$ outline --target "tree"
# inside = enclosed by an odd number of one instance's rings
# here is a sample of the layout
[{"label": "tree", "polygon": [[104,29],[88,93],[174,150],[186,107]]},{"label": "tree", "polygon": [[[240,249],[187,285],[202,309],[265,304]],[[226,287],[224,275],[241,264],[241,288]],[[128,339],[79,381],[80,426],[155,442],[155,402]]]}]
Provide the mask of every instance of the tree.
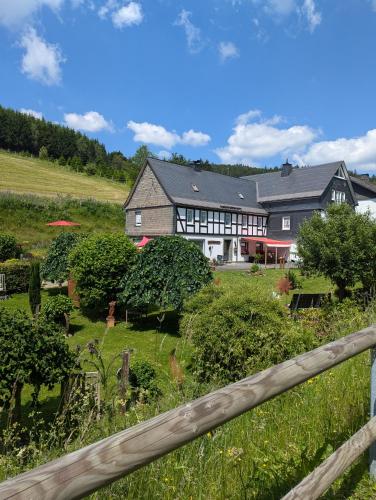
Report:
[{"label": "tree", "polygon": [[136,246],[123,234],[116,234],[96,233],[79,242],[73,249],[69,255],[68,262],[73,277],[76,281],[76,290],[80,297],[80,302],[83,307],[89,309],[97,308],[99,312],[103,312],[107,308],[110,301],[116,300],[117,294],[121,291],[121,287],[120,283],[123,276],[127,274],[130,268],[134,263],[136,252]]},{"label": "tree", "polygon": [[67,280],[69,275],[68,266],[68,256],[70,252],[83,236],[80,234],[69,232],[62,232],[53,240],[48,249],[47,257],[42,264],[41,269],[41,276],[46,280],[55,281],[60,284]]},{"label": "tree", "polygon": [[21,395],[24,384],[32,384],[34,388],[33,401],[36,402],[42,384],[51,390],[55,384],[63,381],[74,369],[77,364],[77,357],[69,348],[59,328],[53,323],[47,323],[43,321],[35,321],[30,318],[25,311],[12,311],[0,307],[0,360],[0,400],[7,405],[13,397],[15,401],[15,419],[19,420],[21,408]]},{"label": "tree", "polygon": [[18,258],[20,254],[20,248],[17,243],[16,238],[12,235],[0,233],[0,263],[10,259]]},{"label": "tree", "polygon": [[40,274],[40,263],[37,261],[32,261],[30,267],[29,295],[29,303],[31,311],[34,317],[38,312],[40,307],[41,301],[41,296],[40,291],[41,287]]},{"label": "tree", "polygon": [[129,275],[125,277],[122,283],[123,290],[119,297],[122,302],[135,306],[156,305],[164,309],[168,306],[172,306],[177,309],[181,309],[184,300],[194,294],[202,287],[212,281],[212,276],[208,260],[194,243],[179,236],[163,236],[149,242],[138,256],[136,264]]},{"label": "tree", "polygon": [[347,288],[355,285],[358,280],[365,285],[373,283],[376,275],[376,224],[368,214],[357,214],[348,204],[332,204],[327,210],[323,217],[318,213],[313,214],[312,218],[304,221],[300,228],[297,240],[298,252],[303,262],[303,270],[309,274],[320,274],[329,278],[338,288],[338,295],[341,301],[345,296]]},{"label": "tree", "polygon": [[150,151],[146,145],[141,145],[136,151],[133,157],[132,158],[133,163],[137,165],[137,167],[142,168],[145,162],[148,157],[152,157],[154,156],[152,152]]},{"label": "tree", "polygon": [[42,146],[39,151],[39,158],[42,160],[48,160],[48,151],[46,147],[44,146]]}]

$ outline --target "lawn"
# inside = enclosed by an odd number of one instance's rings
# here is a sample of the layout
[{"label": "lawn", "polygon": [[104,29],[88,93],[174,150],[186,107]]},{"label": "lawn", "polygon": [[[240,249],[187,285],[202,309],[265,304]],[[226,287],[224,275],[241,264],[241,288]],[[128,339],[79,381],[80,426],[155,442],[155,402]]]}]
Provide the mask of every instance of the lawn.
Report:
[{"label": "lawn", "polygon": [[[362,426],[369,417],[369,353],[363,353],[251,411],[144,468],[92,495],[93,499],[121,498],[182,500],[191,499],[278,499],[296,484]],[[85,440],[72,443],[68,450],[76,449],[178,405],[199,395],[190,389],[189,361],[190,357],[190,346],[178,336],[177,318],[171,314],[158,332],[156,319],[153,315],[143,324],[118,323],[115,328],[106,331],[104,322],[90,320],[75,312],[72,318],[73,336],[67,339],[72,348],[78,344],[84,345],[95,337],[101,340],[106,361],[126,348],[134,348],[133,359],[148,359],[157,367],[158,381],[163,391],[163,397],[155,404],[137,406],[124,416],[105,418],[93,424]],[[376,497],[376,488],[367,475],[367,458],[365,453],[324,496],[328,499],[341,498],[371,499]],[[235,281],[250,280],[261,283],[272,292],[278,279],[285,273],[281,270],[267,270],[263,276],[253,276],[239,271],[215,273],[225,286],[231,286]],[[187,377],[187,386],[182,393],[177,391],[169,376],[168,355],[173,348],[177,349],[178,358],[185,370]],[[322,278],[302,278],[302,292],[332,292],[330,283]],[[3,303],[8,308],[28,307],[26,294],[20,294]],[[39,464],[60,454],[62,450],[45,450],[42,458],[38,457]],[[201,387],[199,391],[209,392],[210,387]],[[25,394],[25,404],[29,396]],[[1,477],[10,472],[4,471]],[[48,292],[43,292],[44,299]]]},{"label": "lawn", "polygon": [[100,201],[123,204],[126,199],[129,189],[125,184],[98,177],[90,177],[82,173],[76,173],[49,161],[43,161],[36,158],[32,158],[6,152],[0,150],[0,191],[8,191],[16,193],[26,193],[46,197],[56,197],[59,195],[68,195],[75,198],[93,198]]}]

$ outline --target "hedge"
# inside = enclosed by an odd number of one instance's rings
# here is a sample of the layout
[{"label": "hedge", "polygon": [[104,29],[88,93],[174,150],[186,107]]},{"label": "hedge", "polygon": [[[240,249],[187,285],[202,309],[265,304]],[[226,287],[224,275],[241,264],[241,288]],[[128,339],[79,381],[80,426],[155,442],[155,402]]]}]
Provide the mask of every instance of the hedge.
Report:
[{"label": "hedge", "polygon": [[13,259],[0,264],[0,274],[5,274],[6,288],[8,293],[15,293],[26,292],[28,291],[30,272],[30,264],[28,261],[24,261]]}]

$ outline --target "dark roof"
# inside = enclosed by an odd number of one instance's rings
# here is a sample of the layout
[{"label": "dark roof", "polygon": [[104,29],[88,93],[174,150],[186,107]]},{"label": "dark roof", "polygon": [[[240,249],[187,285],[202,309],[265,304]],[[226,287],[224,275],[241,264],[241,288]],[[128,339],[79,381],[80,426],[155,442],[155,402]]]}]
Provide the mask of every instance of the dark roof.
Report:
[{"label": "dark roof", "polygon": [[351,183],[359,186],[369,191],[374,194],[376,194],[376,184],[372,183],[369,181],[362,179],[356,177],[350,176]]},{"label": "dark roof", "polygon": [[[267,213],[257,201],[257,190],[256,183],[244,179],[232,177],[208,171],[201,170],[197,171],[193,166],[184,166],[148,157],[147,161],[168,197],[175,203],[186,205],[193,205],[211,208],[237,208],[243,210],[266,214]],[[197,186],[198,191],[193,190],[193,186]],[[240,193],[244,198],[239,197]]]},{"label": "dark roof", "polygon": [[340,161],[310,167],[294,168],[288,176],[282,177],[280,172],[275,172],[241,177],[245,179],[256,181],[258,185],[258,201],[261,202],[282,200],[295,199],[306,197],[318,197],[322,195],[330,181],[337,171],[339,167],[345,166],[344,162]]}]

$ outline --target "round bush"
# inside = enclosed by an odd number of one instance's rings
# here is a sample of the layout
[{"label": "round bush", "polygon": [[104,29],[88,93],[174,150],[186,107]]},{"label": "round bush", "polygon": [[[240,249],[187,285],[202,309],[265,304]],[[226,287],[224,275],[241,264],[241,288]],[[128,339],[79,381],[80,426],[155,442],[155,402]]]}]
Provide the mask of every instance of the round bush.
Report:
[{"label": "round bush", "polygon": [[302,331],[288,316],[287,311],[278,299],[272,298],[271,294],[252,283],[242,281],[230,288],[211,286],[205,288],[186,304],[180,327],[181,333],[193,343],[193,371],[200,381],[211,381],[223,383],[234,381],[292,357],[296,354],[313,348],[316,344],[314,333]]},{"label": "round bush", "polygon": [[190,297],[205,285],[212,281],[212,275],[208,259],[202,253],[195,244],[179,236],[165,236],[154,239],[145,246],[142,252],[138,255],[136,264],[129,275],[123,281],[124,290],[119,296],[120,301],[135,307],[146,305],[156,305],[162,307],[172,306],[176,309],[180,309],[185,299]]},{"label": "round bush", "polygon": [[85,308],[92,309],[96,308],[98,312],[102,312],[108,308],[108,303],[116,298],[121,289],[120,283],[122,278],[127,274],[130,268],[134,263],[136,252],[136,246],[123,234],[114,234],[96,233],[79,242],[73,249],[69,255],[68,264],[73,277],[76,281],[76,290],[80,297],[80,303]]},{"label": "round bush", "polygon": [[155,397],[159,395],[161,391],[157,385],[156,380],[156,372],[153,366],[148,362],[143,360],[139,360],[132,364],[129,373],[129,382],[135,393],[139,396],[142,392],[144,397]]},{"label": "round bush", "polygon": [[3,233],[0,233],[0,263],[10,259],[17,259],[20,255],[20,249],[18,245],[15,237],[11,235]]},{"label": "round bush", "polygon": [[42,311],[47,321],[51,321],[60,324],[65,324],[65,314],[69,315],[73,310],[73,303],[71,299],[65,295],[59,294],[59,295],[48,297],[43,306]]}]

